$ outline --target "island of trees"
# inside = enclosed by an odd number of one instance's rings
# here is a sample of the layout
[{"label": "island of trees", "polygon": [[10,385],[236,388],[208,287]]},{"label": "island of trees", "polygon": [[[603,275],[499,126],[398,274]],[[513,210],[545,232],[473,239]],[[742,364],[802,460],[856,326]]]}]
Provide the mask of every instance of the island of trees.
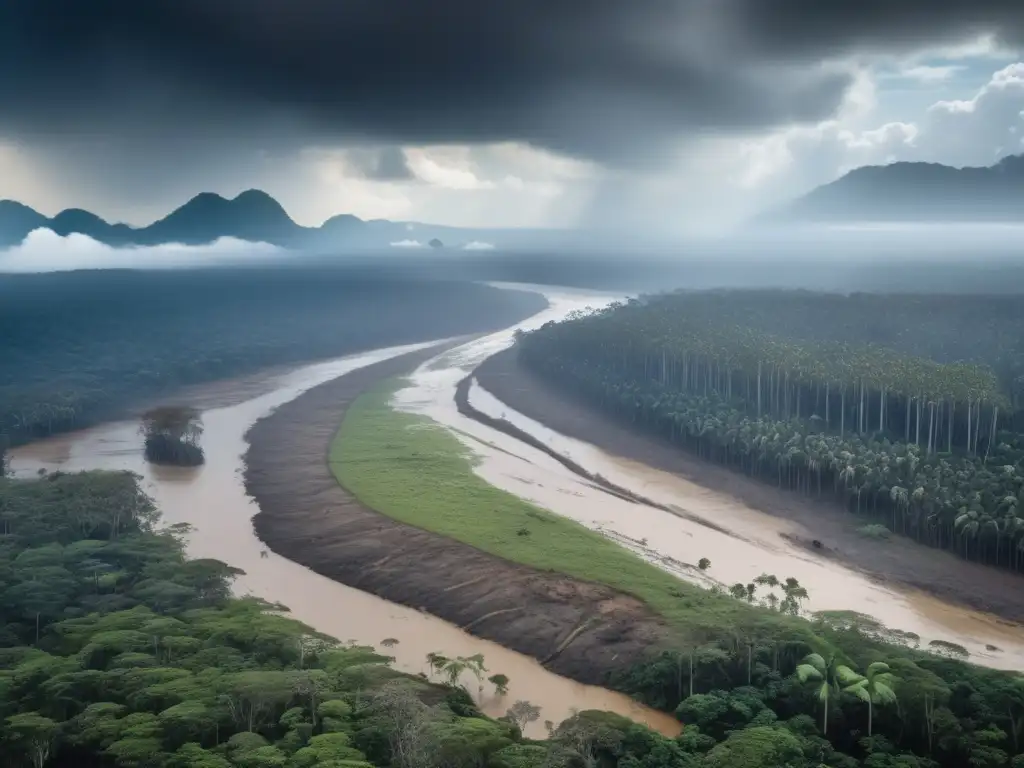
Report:
[{"label": "island of trees", "polygon": [[587,398],[597,406],[700,456],[799,493],[832,498],[868,521],[970,559],[1013,570],[1024,569],[1024,303],[1017,296],[819,294],[800,291],[715,291],[642,297],[519,336],[520,360],[543,376]]},{"label": "island of trees", "polygon": [[161,406],[150,410],[142,415],[140,429],[144,437],[144,451],[146,460],[153,463],[183,466],[198,466],[204,462],[204,453],[199,441],[203,431],[201,417],[196,409],[185,406]]}]

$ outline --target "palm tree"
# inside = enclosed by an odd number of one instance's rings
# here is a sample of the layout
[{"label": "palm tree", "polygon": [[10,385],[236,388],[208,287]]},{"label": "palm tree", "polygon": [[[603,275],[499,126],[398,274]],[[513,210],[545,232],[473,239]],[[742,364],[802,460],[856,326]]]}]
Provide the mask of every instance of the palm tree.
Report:
[{"label": "palm tree", "polygon": [[[1024,377],[1015,372],[1014,402],[1009,403],[994,372],[976,362],[944,364],[906,354],[939,349],[942,358],[980,360],[973,352],[974,341],[951,353],[925,334],[914,331],[914,341],[894,350],[876,346],[850,333],[865,317],[910,316],[902,305],[877,297],[851,303],[840,297],[733,291],[724,302],[720,294],[668,294],[581,314],[515,338],[523,363],[620,417],[701,456],[805,494],[831,489],[851,512],[871,517],[889,515],[891,528],[931,546],[963,551],[964,556],[1018,569],[1024,568],[1024,531],[1011,500],[1023,500],[1024,452],[995,437],[1018,409]],[[930,299],[914,299],[915,311],[936,312]],[[906,326],[896,320],[900,337]]]},{"label": "palm tree", "polygon": [[851,693],[868,704],[868,736],[872,736],[873,704],[886,705],[896,702],[897,698],[893,687],[897,679],[892,674],[888,665],[884,662],[874,662],[867,667],[865,675],[842,689],[846,692]]},{"label": "palm tree", "polygon": [[819,653],[812,653],[805,657],[802,663],[797,666],[796,673],[800,682],[805,683],[809,681],[813,681],[820,684],[816,686],[818,699],[824,704],[823,727],[823,734],[827,734],[829,703],[833,698],[837,698],[843,689],[841,686],[848,686],[854,684],[862,678],[849,667],[838,663],[835,654],[831,654],[827,661]]},{"label": "palm tree", "polygon": [[445,656],[437,652],[431,652],[426,655],[426,659],[430,672],[435,673],[441,673],[446,667],[450,660]]}]

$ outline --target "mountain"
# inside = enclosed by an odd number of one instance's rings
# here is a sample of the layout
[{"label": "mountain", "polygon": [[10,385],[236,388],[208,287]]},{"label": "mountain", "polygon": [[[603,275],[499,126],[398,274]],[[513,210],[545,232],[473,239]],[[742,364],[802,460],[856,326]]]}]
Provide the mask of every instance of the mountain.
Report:
[{"label": "mountain", "polygon": [[956,168],[935,163],[901,162],[883,166],[865,166],[852,171],[832,183],[821,186],[783,207],[762,215],[758,220],[758,224],[792,224],[875,222],[995,222],[1024,221],[1024,155],[1005,157],[993,166]]},{"label": "mountain", "polygon": [[50,218],[16,201],[0,200],[0,248],[18,244],[34,229],[47,228],[63,236],[81,234],[110,245],[154,245],[166,243],[203,244],[225,237],[264,242],[284,247],[328,250],[338,248],[384,248],[395,242],[416,240],[425,246],[432,238],[459,245],[480,241],[511,247],[554,241],[555,237],[567,237],[567,230],[464,229],[419,223],[382,220],[366,221],[349,214],[335,215],[318,227],[305,227],[296,223],[276,199],[261,190],[248,190],[231,199],[209,192],[199,194],[164,217],[144,227],[133,227],[119,223],[110,223],[84,209],[68,209]]},{"label": "mountain", "polygon": [[0,200],[0,247],[12,245],[19,243],[27,233],[37,228],[49,226],[50,220],[33,209],[18,202],[9,200]]},{"label": "mountain", "polygon": [[304,229],[294,222],[276,200],[264,192],[257,190],[248,190],[229,200],[212,193],[201,193],[168,215],[145,228],[144,237],[148,243],[178,242],[189,244],[209,243],[220,237],[233,237],[246,240],[268,242],[280,245],[292,245],[299,239]]}]

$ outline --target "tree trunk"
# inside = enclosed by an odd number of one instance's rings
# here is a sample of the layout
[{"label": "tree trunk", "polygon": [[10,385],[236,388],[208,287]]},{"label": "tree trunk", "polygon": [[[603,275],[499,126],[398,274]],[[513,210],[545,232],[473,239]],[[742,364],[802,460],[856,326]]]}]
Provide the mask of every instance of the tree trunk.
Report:
[{"label": "tree trunk", "polygon": [[689,695],[692,696],[694,695],[694,668],[693,651],[691,650],[689,657]]}]

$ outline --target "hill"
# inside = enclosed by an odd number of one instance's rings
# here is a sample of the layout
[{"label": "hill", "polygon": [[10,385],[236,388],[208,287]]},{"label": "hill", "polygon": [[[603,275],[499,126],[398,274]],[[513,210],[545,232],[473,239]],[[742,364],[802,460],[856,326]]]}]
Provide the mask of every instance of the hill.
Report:
[{"label": "hill", "polygon": [[883,166],[866,166],[853,170],[835,181],[817,188],[787,205],[761,216],[757,224],[865,222],[869,221],[944,222],[999,222],[1024,221],[1024,155],[1005,157],[993,166],[956,168],[935,163],[901,162]]},{"label": "hill", "polygon": [[155,245],[167,243],[204,244],[225,237],[270,243],[282,247],[312,249],[359,248],[384,248],[395,242],[415,240],[425,247],[432,238],[456,246],[479,241],[510,247],[563,240],[566,231],[515,229],[468,229],[420,223],[383,220],[364,220],[350,214],[340,214],[330,218],[318,227],[305,227],[295,222],[278,201],[264,191],[246,190],[232,199],[208,192],[201,193],[162,218],[144,227],[108,222],[92,212],[77,208],[65,210],[50,218],[19,202],[0,199],[0,248],[18,244],[33,230],[46,227],[61,235],[82,234],[109,245]]}]

